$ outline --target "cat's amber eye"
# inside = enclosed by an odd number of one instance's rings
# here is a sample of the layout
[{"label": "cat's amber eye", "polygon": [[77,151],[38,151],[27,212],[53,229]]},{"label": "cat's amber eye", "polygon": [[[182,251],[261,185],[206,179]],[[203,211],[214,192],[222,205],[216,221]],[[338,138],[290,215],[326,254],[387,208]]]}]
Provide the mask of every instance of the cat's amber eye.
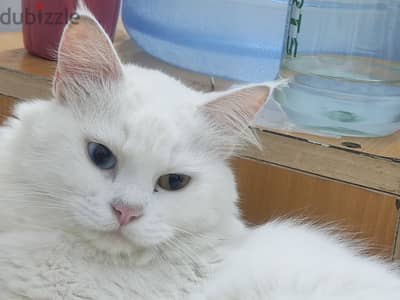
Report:
[{"label": "cat's amber eye", "polygon": [[191,180],[191,177],[187,175],[181,174],[169,174],[161,176],[158,180],[157,185],[161,188],[168,191],[176,191],[181,189],[188,185]]},{"label": "cat's amber eye", "polygon": [[117,163],[117,160],[113,153],[105,146],[104,145],[93,142],[89,142],[88,145],[88,154],[93,163],[99,168],[102,169],[107,170],[111,169],[115,167]]}]

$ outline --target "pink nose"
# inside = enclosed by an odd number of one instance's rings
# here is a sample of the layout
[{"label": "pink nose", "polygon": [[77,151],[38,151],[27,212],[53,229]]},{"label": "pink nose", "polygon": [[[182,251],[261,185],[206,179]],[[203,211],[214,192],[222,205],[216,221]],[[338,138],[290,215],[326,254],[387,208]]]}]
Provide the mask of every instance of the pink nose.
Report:
[{"label": "pink nose", "polygon": [[121,203],[117,203],[111,205],[120,225],[120,226],[124,226],[139,218],[143,216],[143,207],[141,206],[130,206],[126,204]]}]

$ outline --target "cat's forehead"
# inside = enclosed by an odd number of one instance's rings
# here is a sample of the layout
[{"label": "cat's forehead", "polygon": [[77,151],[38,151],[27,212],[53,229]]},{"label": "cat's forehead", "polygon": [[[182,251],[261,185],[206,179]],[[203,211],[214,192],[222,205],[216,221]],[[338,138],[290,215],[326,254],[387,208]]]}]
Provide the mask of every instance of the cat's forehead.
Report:
[{"label": "cat's forehead", "polygon": [[198,135],[197,129],[193,130],[193,125],[187,117],[175,118],[176,114],[172,115],[167,113],[163,114],[158,110],[154,111],[150,106],[146,105],[138,109],[131,111],[125,111],[118,130],[121,138],[117,143],[117,151],[126,158],[125,163],[133,165],[135,169],[145,169],[149,171],[165,171],[189,164],[188,155],[190,156],[193,142],[192,137]]},{"label": "cat's forehead", "polygon": [[[155,111],[158,109],[167,110],[166,112],[173,113],[175,110],[177,114],[184,110],[191,110],[196,107],[202,105],[206,100],[206,96],[202,93],[189,88],[179,81],[165,74],[155,70],[146,69],[133,65],[126,65],[124,68],[125,74],[123,87],[124,97],[126,98],[125,103],[134,106],[151,105]],[[172,111],[168,111],[169,107]]]},{"label": "cat's forehead", "polygon": [[133,72],[126,71],[124,83],[116,88],[98,94],[101,99],[88,99],[97,103],[94,109],[88,111],[91,113],[81,115],[84,122],[84,133],[87,139],[102,143],[111,149],[121,160],[121,165],[131,166],[135,169],[140,168],[140,164],[145,164],[147,169],[160,169],[179,168],[189,165],[195,156],[199,156],[199,141],[205,125],[204,120],[199,110],[206,97],[205,94],[191,90],[172,78],[158,72],[132,67]]},{"label": "cat's forehead", "polygon": [[123,112],[122,124],[125,137],[124,150],[129,151],[142,152],[147,154],[160,152],[167,153],[178,149],[182,147],[187,147],[192,135],[196,135],[199,125],[192,111],[184,109],[159,108],[155,109],[152,105],[144,105],[131,111],[127,110]]},{"label": "cat's forehead", "polygon": [[186,148],[201,126],[201,118],[199,118],[198,108],[204,100],[204,94],[192,90],[184,86],[179,82],[165,75],[155,71],[139,69],[135,67],[130,67],[134,70],[128,68],[126,79],[118,100],[120,105],[118,116],[114,116],[112,122],[118,124],[117,129],[123,133],[120,135],[124,140],[119,142],[123,145],[124,152],[133,153],[139,153],[149,155],[170,155],[171,152],[177,151],[181,148]]}]

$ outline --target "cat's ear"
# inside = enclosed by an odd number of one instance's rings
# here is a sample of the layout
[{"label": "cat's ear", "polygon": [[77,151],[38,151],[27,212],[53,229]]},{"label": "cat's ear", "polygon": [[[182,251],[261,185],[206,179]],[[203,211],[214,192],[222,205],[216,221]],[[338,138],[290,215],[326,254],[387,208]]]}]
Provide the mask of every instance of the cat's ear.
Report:
[{"label": "cat's ear", "polygon": [[110,39],[101,26],[88,10],[82,7],[78,10],[77,15],[80,17],[69,23],[64,30],[61,40],[58,52],[58,61],[53,88],[57,99],[62,100],[72,97],[78,97],[89,94],[95,88],[100,89],[102,86],[106,88],[114,82],[120,80],[123,76],[122,65]]},{"label": "cat's ear", "polygon": [[258,85],[247,87],[220,95],[216,98],[202,106],[201,110],[209,122],[210,134],[212,139],[213,145],[219,153],[226,157],[230,156],[242,146],[248,143],[258,145],[258,140],[250,127],[255,118],[256,114],[268,99],[270,92],[270,87]]}]

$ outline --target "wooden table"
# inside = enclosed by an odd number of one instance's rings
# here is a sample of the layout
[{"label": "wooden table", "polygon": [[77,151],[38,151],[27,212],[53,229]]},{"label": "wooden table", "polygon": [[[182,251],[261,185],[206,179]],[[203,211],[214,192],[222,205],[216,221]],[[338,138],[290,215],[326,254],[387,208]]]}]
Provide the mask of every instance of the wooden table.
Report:
[{"label": "wooden table", "polygon": [[[400,132],[384,138],[328,138],[303,134],[274,131],[257,127],[258,132],[263,148],[262,152],[253,147],[243,152],[241,156],[248,159],[263,163],[274,168],[283,168],[294,173],[310,176],[316,176],[321,180],[331,180],[358,188],[368,189],[382,195],[382,199],[390,199],[391,206],[395,211],[394,204],[396,199],[400,194]],[[31,56],[23,49],[21,33],[0,33],[0,95],[0,114],[7,114],[8,104],[16,99],[43,98],[50,98],[52,78],[55,68],[55,63]],[[218,79],[214,81],[210,77],[176,68],[148,55],[131,41],[120,24],[117,34],[115,44],[123,62],[131,62],[151,68],[156,68],[178,78],[196,89],[207,91],[224,89],[230,86],[231,82]],[[393,212],[390,217],[391,224],[395,224],[398,212]],[[393,229],[387,235],[393,234],[397,229]],[[252,168],[251,163],[245,167]],[[371,219],[376,217],[371,213]]]}]

